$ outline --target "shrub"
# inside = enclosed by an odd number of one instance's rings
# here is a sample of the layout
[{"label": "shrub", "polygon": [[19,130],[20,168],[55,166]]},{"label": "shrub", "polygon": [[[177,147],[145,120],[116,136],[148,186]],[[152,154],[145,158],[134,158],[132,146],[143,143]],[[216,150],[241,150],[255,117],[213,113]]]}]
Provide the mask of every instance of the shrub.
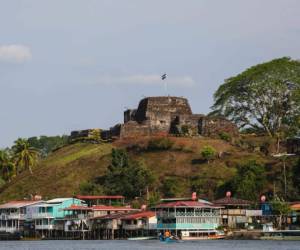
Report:
[{"label": "shrub", "polygon": [[164,137],[165,138],[156,138],[149,141],[147,148],[149,150],[157,151],[158,150],[166,150],[171,149],[174,144],[174,142],[168,138]]},{"label": "shrub", "polygon": [[231,137],[230,134],[229,134],[225,132],[220,132],[219,135],[220,139],[224,140],[225,141],[230,142],[231,141]]},{"label": "shrub", "polygon": [[201,156],[209,163],[210,160],[214,159],[216,155],[216,151],[213,147],[209,146],[205,146],[202,150],[201,152]]}]

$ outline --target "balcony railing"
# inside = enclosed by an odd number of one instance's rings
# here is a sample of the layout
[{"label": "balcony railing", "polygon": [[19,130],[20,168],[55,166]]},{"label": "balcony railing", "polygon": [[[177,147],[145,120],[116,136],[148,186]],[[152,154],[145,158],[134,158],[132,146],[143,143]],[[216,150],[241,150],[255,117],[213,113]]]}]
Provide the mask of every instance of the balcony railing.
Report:
[{"label": "balcony railing", "polygon": [[34,213],[30,215],[29,214],[28,218],[36,219],[43,218],[52,218],[54,217],[53,214],[49,213]]},{"label": "balcony railing", "polygon": [[157,213],[158,217],[166,217],[170,218],[179,217],[218,217],[221,215],[217,212],[197,212],[199,211],[191,212],[183,212],[177,211],[176,213],[174,212],[159,212]]},{"label": "balcony railing", "polygon": [[40,230],[50,230],[54,229],[54,225],[35,225],[35,229]]}]

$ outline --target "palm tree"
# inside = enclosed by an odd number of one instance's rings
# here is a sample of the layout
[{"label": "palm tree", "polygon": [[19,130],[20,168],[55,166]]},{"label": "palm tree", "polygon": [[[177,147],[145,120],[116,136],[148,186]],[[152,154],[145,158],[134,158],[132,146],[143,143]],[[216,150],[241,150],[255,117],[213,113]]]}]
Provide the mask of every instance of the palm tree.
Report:
[{"label": "palm tree", "polygon": [[13,143],[15,143],[12,148],[13,150],[16,167],[16,174],[18,174],[24,169],[28,169],[32,175],[32,168],[36,165],[39,154],[38,150],[30,146],[30,145],[27,139],[22,139],[20,138]]},{"label": "palm tree", "polygon": [[13,162],[11,160],[9,154],[7,150],[0,150],[0,172],[2,177],[4,181],[9,182],[10,182],[12,178],[15,174],[15,166]]}]

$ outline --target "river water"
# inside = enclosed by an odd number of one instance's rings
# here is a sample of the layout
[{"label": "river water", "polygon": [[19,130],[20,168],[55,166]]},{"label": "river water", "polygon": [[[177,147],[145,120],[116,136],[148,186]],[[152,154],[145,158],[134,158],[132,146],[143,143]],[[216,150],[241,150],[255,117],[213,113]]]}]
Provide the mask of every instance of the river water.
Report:
[{"label": "river water", "polygon": [[242,250],[300,250],[300,241],[277,241],[233,240],[207,241],[198,241],[192,242],[188,241],[180,243],[164,243],[152,240],[146,241],[122,241],[117,240],[113,241],[4,241],[0,242],[0,250],[15,250],[19,249],[26,250],[88,250],[143,250],[141,249],[150,250],[154,249],[159,250],[167,249],[182,250],[191,250],[195,249],[204,250],[231,250],[235,249]]}]

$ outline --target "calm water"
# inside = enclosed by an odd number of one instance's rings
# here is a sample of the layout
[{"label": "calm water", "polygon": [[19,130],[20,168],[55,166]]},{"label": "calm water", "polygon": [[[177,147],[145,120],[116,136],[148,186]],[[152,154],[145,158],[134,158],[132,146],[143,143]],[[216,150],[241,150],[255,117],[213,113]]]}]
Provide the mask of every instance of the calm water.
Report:
[{"label": "calm water", "polygon": [[9,241],[4,241],[0,242],[0,249],[11,250],[19,249],[26,250],[78,250],[94,250],[98,249],[105,250],[138,250],[145,249],[149,250],[154,249],[173,249],[177,250],[181,249],[188,250],[198,249],[205,250],[233,250],[231,249],[245,250],[300,250],[300,241],[245,241],[247,240],[239,241],[237,240],[233,241],[225,240],[223,241],[200,241],[194,242],[172,243],[162,243],[158,241]]}]

